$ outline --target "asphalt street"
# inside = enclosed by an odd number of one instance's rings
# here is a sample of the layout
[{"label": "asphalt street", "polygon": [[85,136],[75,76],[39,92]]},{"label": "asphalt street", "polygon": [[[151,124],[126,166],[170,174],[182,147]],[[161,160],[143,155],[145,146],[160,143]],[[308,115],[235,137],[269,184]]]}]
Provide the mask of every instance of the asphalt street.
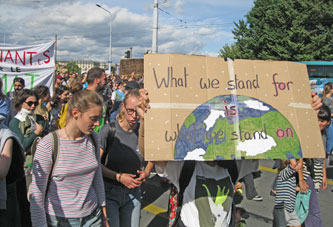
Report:
[{"label": "asphalt street", "polygon": [[[250,216],[246,220],[246,226],[251,227],[265,227],[272,226],[272,222],[273,218],[272,214],[274,203],[274,197],[269,194],[270,193],[271,185],[276,174],[271,168],[273,162],[269,160],[260,160],[260,169],[262,172],[261,177],[255,180],[256,189],[259,195],[263,197],[263,201],[251,201],[244,198],[237,207],[241,207],[245,209]],[[141,227],[166,227],[168,223],[167,209],[169,194],[169,185],[161,182],[161,178],[157,174],[152,174],[150,177],[142,187],[142,194],[143,198],[141,216]],[[330,219],[332,214],[333,196],[333,192],[331,192],[333,182],[329,181],[328,189],[319,192],[319,200],[321,208],[321,213],[324,227],[329,227],[333,225]],[[244,195],[245,193],[245,187],[243,186]]]}]

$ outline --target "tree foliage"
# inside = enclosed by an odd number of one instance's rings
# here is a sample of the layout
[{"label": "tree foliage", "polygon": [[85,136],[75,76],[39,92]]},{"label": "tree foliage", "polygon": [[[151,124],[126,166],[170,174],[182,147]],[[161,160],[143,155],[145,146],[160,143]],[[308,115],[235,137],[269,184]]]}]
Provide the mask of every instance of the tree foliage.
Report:
[{"label": "tree foliage", "polygon": [[333,0],[254,0],[254,6],[246,16],[246,21],[242,20],[235,24],[233,31],[236,42],[233,46],[226,45],[220,51],[220,56],[224,57],[250,59],[293,60],[291,61],[314,60],[333,60]]},{"label": "tree foliage", "polygon": [[239,50],[237,49],[236,45],[229,45],[227,44],[221,49],[220,50],[219,56],[227,58],[229,58],[233,59],[238,58],[239,54]]},{"label": "tree foliage", "polygon": [[73,72],[78,73],[80,72],[80,68],[79,67],[76,63],[72,61],[73,62],[68,62],[65,68],[66,68],[68,72],[73,73]]}]

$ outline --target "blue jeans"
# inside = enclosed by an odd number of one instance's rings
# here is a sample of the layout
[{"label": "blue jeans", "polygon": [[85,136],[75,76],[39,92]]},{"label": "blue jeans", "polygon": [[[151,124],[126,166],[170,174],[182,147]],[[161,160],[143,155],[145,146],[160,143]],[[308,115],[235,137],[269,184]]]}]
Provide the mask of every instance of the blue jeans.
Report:
[{"label": "blue jeans", "polygon": [[85,217],[81,218],[71,218],[59,217],[52,215],[46,214],[48,227],[49,226],[54,227],[101,227],[102,225],[102,215],[101,208],[98,207],[89,215]]},{"label": "blue jeans", "polygon": [[114,185],[104,181],[105,188],[106,200],[107,214],[109,219],[109,223],[110,227],[139,227],[140,220],[141,204],[141,188],[139,187],[133,189],[129,189],[122,185]]}]

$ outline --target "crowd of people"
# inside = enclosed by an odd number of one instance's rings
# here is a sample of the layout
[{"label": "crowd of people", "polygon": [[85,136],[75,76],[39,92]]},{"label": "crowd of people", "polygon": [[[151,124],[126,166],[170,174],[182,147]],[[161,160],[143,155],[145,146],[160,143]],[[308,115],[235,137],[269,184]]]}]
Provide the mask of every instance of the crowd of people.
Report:
[{"label": "crowd of people", "polygon": [[[31,89],[25,88],[25,81],[18,77],[13,80],[14,92],[2,93],[2,80],[0,80],[0,226],[87,226],[136,227],[140,226],[141,200],[141,184],[146,181],[155,165],[156,172],[165,177],[171,185],[169,226],[241,226],[245,211],[237,208],[236,197],[242,194],[242,187],[245,186],[247,200],[259,201],[263,200],[254,187],[254,181],[258,168],[259,160],[239,160],[202,162],[198,161],[166,162],[145,162],[143,157],[144,151],[144,113],[150,109],[148,94],[143,85],[143,77],[106,75],[102,68],[91,68],[88,73],[79,74],[75,73],[56,74],[53,90],[41,84]],[[273,207],[274,226],[300,226],[304,220],[305,227],[322,226],[317,192],[327,188],[326,159],[275,160],[278,173],[272,187],[271,195],[276,197]],[[318,120],[327,154],[331,152],[330,142],[333,138],[333,133],[330,129],[333,106],[332,85],[328,84],[321,99],[318,95],[312,94],[312,108],[318,112]],[[295,210],[296,193],[309,194],[310,203],[306,219],[301,221]],[[201,191],[195,187],[198,182],[204,187]]]}]

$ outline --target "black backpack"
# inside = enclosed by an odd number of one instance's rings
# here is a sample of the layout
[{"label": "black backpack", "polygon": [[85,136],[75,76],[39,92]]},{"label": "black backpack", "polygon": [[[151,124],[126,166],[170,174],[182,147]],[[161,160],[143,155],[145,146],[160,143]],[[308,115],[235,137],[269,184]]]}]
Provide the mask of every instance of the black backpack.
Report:
[{"label": "black backpack", "polygon": [[[116,131],[115,122],[110,122],[110,123],[103,126],[104,127],[108,127],[108,146],[110,149],[112,145],[114,140]],[[101,164],[105,165],[107,160],[108,152],[109,149],[105,149],[101,158]]]}]

